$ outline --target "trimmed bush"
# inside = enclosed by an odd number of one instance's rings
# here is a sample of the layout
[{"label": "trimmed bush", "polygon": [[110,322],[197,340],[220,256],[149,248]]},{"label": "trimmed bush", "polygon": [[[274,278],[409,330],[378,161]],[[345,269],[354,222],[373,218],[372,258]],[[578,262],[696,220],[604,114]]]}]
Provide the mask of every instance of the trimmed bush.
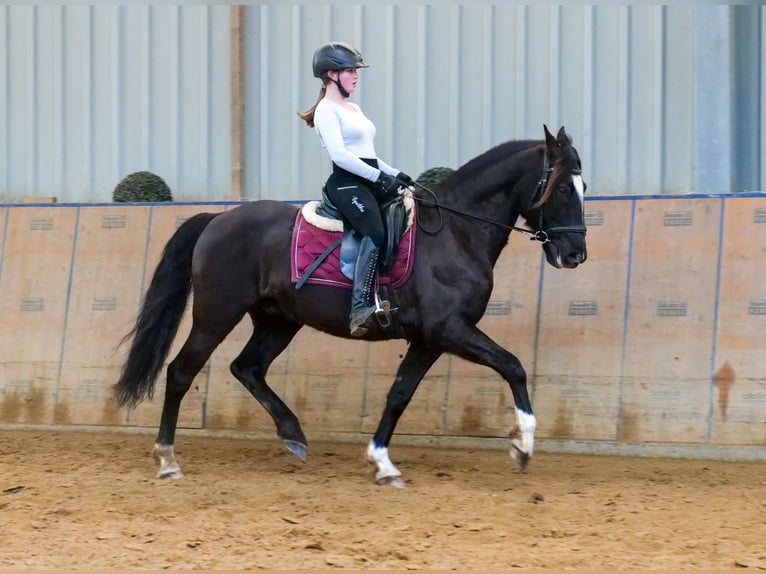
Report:
[{"label": "trimmed bush", "polygon": [[159,176],[153,173],[146,171],[140,171],[129,174],[118,183],[113,192],[113,202],[162,202],[173,201],[171,190],[164,180]]},{"label": "trimmed bush", "polygon": [[436,188],[450,175],[455,171],[451,168],[447,167],[433,167],[423,172],[416,178],[416,182],[428,188]]}]

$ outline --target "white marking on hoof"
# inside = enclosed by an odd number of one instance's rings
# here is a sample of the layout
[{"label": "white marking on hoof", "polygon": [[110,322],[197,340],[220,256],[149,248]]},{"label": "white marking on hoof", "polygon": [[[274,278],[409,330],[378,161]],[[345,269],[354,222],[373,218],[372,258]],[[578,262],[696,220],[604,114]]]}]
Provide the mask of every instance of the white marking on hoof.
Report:
[{"label": "white marking on hoof", "polygon": [[517,424],[514,428],[511,434],[514,438],[512,438],[509,453],[511,457],[516,463],[518,472],[524,472],[532,455],[534,448],[534,434],[536,427],[536,420],[533,414],[516,409],[517,419]]},{"label": "white marking on hoof", "polygon": [[374,465],[376,469],[374,477],[375,482],[380,485],[388,485],[400,488],[404,488],[404,482],[400,479],[401,473],[392,463],[388,455],[388,449],[385,447],[376,447],[371,440],[368,446],[367,453],[367,461]]},{"label": "white marking on hoof", "polygon": [[165,445],[155,444],[153,451],[153,454],[160,464],[160,469],[157,474],[157,478],[164,479],[179,479],[184,476],[175,458],[173,445]]},{"label": "white marking on hoof", "polygon": [[532,456],[534,448],[534,435],[536,428],[536,417],[532,414],[516,409],[518,425],[521,437],[519,447],[521,451],[526,453],[528,456]]}]

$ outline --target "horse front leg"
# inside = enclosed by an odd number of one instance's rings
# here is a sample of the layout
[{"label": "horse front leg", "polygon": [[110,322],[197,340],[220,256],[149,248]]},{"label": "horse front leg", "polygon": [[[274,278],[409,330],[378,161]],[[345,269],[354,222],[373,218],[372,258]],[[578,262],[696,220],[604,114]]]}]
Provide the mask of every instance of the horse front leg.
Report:
[{"label": "horse front leg", "polygon": [[516,464],[518,472],[524,472],[534,449],[534,435],[536,428],[536,419],[532,412],[530,407],[528,412],[516,406],[517,425],[512,432],[511,449],[510,447],[509,454]]},{"label": "horse front leg", "polygon": [[534,435],[536,428],[536,419],[533,413],[527,387],[527,374],[518,358],[500,346],[475,326],[457,325],[448,330],[451,334],[447,350],[452,353],[467,360],[490,367],[502,376],[509,384],[514,400],[518,426],[512,431],[513,436],[509,453],[521,473],[525,470],[534,449]]},{"label": "horse front leg", "polygon": [[405,486],[401,473],[391,461],[387,451],[397,423],[410,401],[420,382],[426,373],[443,352],[425,348],[420,343],[412,342],[398,369],[394,382],[388,393],[385,407],[377,428],[367,448],[367,460],[375,466],[374,479],[377,484],[401,488]]}]

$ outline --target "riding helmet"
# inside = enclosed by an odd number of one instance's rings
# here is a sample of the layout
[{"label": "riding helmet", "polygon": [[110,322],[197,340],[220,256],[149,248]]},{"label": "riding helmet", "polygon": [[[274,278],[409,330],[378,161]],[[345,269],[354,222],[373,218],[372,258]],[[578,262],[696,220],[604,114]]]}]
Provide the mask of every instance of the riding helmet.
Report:
[{"label": "riding helmet", "polygon": [[313,59],[313,69],[314,77],[321,78],[327,70],[340,70],[348,68],[364,68],[369,67],[360,52],[350,45],[343,42],[331,42],[323,45],[315,51]]}]

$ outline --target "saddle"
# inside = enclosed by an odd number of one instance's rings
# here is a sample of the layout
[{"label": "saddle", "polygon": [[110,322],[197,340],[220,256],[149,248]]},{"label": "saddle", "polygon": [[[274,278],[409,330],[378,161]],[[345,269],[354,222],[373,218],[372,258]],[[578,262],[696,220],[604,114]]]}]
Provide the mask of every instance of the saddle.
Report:
[{"label": "saddle", "polygon": [[[332,252],[340,245],[339,263],[341,272],[348,280],[353,280],[355,263],[362,236],[355,231],[327,195],[324,185],[321,200],[306,203],[301,212],[307,223],[331,232],[342,232],[342,235],[326,248],[303,273],[297,281],[296,288],[300,288]],[[411,196],[404,194],[399,194],[380,204],[385,233],[384,245],[379,256],[381,276],[391,270],[400,255],[399,250],[401,238],[410,228],[414,220],[414,202]]]},{"label": "saddle", "polygon": [[[380,254],[380,268],[383,273],[390,268],[396,257],[400,239],[405,230],[408,216],[408,210],[404,203],[404,198],[400,193],[394,197],[390,198],[379,204],[385,232],[384,246]],[[343,226],[343,236],[341,244],[341,270],[346,277],[353,280],[353,274],[356,257],[362,236],[353,229],[327,195],[326,186],[322,187],[322,198],[315,211],[318,216],[341,221]]]}]

